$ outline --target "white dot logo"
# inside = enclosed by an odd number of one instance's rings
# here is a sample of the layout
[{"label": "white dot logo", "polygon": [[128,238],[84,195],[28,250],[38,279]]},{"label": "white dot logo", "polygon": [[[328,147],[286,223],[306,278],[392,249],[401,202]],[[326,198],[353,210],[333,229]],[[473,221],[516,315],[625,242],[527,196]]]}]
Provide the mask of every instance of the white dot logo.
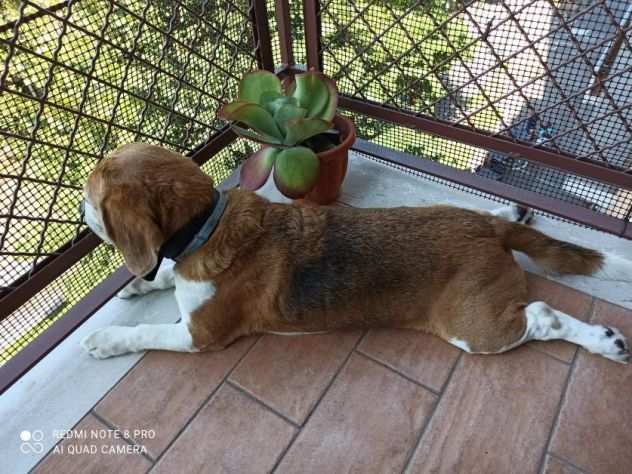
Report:
[{"label": "white dot logo", "polygon": [[40,454],[44,451],[44,446],[42,442],[44,435],[42,430],[33,430],[35,431],[22,430],[19,435],[21,442],[20,449],[22,453],[27,454],[33,453],[36,454]]}]

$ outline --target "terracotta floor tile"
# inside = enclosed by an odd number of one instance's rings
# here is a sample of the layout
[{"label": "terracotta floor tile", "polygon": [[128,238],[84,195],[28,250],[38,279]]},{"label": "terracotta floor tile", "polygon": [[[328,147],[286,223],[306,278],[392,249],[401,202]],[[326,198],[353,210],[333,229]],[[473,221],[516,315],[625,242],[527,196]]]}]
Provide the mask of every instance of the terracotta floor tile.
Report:
[{"label": "terracotta floor tile", "polygon": [[[567,391],[566,399],[561,411],[559,422],[552,439],[551,451],[581,468],[596,473],[610,474],[631,472],[632,460],[632,365],[622,365],[584,351],[580,351]],[[632,338],[632,312],[598,300],[595,306],[595,315],[592,322],[618,327],[627,337],[629,342]]]},{"label": "terracotta floor tile", "polygon": [[[144,473],[151,467],[151,462],[140,454],[139,448],[135,448],[119,437],[114,437],[112,431],[95,417],[89,414],[72,430],[77,435],[77,439],[65,439],[55,447],[57,451],[53,451],[34,469],[33,473],[68,474],[80,473],[85,474],[118,474],[123,472],[127,474]],[[78,437],[84,435],[84,440]]]},{"label": "terracotta floor tile", "polygon": [[519,472],[535,473],[539,467],[559,403],[569,367],[541,353],[525,348],[497,356],[464,355],[459,362],[415,455],[411,467],[411,472],[422,473],[466,472],[471,473],[503,473],[516,472],[516,466],[520,466]]},{"label": "terracotta floor tile", "polygon": [[432,409],[435,398],[433,394],[359,354],[354,354],[323,399],[280,465],[278,473],[335,473],[344,472],[371,473],[385,473],[400,472],[416,440],[421,428]]},{"label": "terracotta floor tile", "polygon": [[573,467],[568,464],[564,463],[556,458],[547,455],[547,457],[544,468],[541,474],[583,474],[583,472]]},{"label": "terracotta floor tile", "polygon": [[[528,279],[529,301],[544,301],[553,307],[583,321],[588,321],[592,304],[592,296],[586,294],[558,283],[533,274],[528,274]],[[530,346],[538,350],[549,354],[559,359],[570,363],[577,349],[576,345],[563,341],[534,341],[529,343]]]},{"label": "terracotta floor tile", "polygon": [[359,350],[392,367],[409,377],[437,391],[441,390],[453,366],[456,362],[461,351],[457,348],[443,341],[437,337],[410,330],[382,329],[370,331],[360,344]]},{"label": "terracotta floor tile", "polygon": [[285,336],[267,335],[263,337],[238,367],[231,375],[231,380],[276,410],[299,424],[303,422],[361,335],[359,331],[344,332],[339,331],[328,334],[297,336]]},{"label": "terracotta floor tile", "polygon": [[238,341],[223,351],[192,354],[157,351],[148,353],[95,408],[96,413],[118,428],[130,430],[138,429],[155,430],[155,438],[146,440],[145,444],[148,448],[150,456],[155,459],[165,448],[212,392],[222,381],[225,376],[255,341],[254,337]]},{"label": "terracotta floor tile", "polygon": [[224,385],[188,426],[161,459],[152,473],[158,474],[211,472],[216,473],[258,473],[269,472],[294,435],[296,428],[229,385]]}]

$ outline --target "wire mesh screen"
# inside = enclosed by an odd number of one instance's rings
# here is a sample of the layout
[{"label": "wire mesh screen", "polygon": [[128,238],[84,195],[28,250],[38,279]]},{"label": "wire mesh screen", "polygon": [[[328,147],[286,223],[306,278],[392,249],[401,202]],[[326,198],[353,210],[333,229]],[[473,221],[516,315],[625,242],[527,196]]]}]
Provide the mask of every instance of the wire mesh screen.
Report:
[{"label": "wire mesh screen", "polygon": [[[335,79],[342,93],[351,97],[473,128],[497,136],[602,163],[614,169],[629,170],[632,166],[632,111],[629,91],[632,87],[632,4],[623,0],[571,1],[538,0],[448,2],[444,1],[322,0],[320,4],[321,47],[324,71]],[[620,218],[629,217],[632,200],[629,192],[532,164],[501,154],[454,143],[360,116],[357,120],[361,135],[383,144],[449,165],[471,170],[482,176],[532,190]]]},{"label": "wire mesh screen", "polygon": [[[124,142],[139,141],[160,144],[186,154],[217,133],[224,124],[216,118],[217,109],[234,94],[239,77],[256,66],[248,0],[206,0],[198,2],[162,0],[134,1],[83,0],[71,2],[21,2],[13,9],[2,7],[0,31],[0,137],[0,296],[11,290],[22,276],[28,278],[45,258],[57,255],[60,247],[76,238],[81,229],[77,208],[84,180],[100,158]],[[0,322],[1,364],[27,340],[59,316],[121,263],[120,258],[110,256],[107,249],[99,247],[12,315]],[[225,178],[249,149],[239,141],[202,167],[218,181]]]},{"label": "wire mesh screen", "polygon": [[[497,181],[563,201],[621,219],[629,219],[630,207],[632,203],[632,192],[614,187],[573,174],[561,172],[529,161],[507,156],[478,147],[468,145],[357,113],[345,112],[355,123],[360,138],[419,157],[436,161],[463,170],[474,170],[481,178]],[[492,168],[483,167],[484,163],[490,161],[491,156]],[[471,188],[470,192],[477,193]]]},{"label": "wire mesh screen", "polygon": [[95,286],[123,263],[122,258],[113,248],[100,244],[96,249],[84,257],[55,280],[0,322],[0,366],[5,363],[76,304]]}]

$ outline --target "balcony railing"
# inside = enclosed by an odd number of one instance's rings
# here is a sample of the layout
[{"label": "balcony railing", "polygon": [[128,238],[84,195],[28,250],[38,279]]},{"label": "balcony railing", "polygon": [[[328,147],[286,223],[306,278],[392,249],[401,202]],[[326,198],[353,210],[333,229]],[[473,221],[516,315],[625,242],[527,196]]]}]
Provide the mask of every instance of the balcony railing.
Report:
[{"label": "balcony railing", "polygon": [[465,187],[470,190],[520,202],[553,215],[628,238],[632,238],[632,99],[632,39],[629,4],[615,0],[582,2],[534,0],[524,2],[340,0],[215,0],[191,1],[80,0],[57,3],[23,1],[13,10],[1,11],[0,134],[0,383],[3,391],[131,279],[116,252],[104,246],[79,221],[76,211],[84,180],[96,162],[120,144],[136,140],[161,144],[190,156],[217,181],[231,187],[238,164],[256,148],[238,138],[216,117],[219,106],[233,97],[238,79],[249,70],[262,67],[284,76],[309,67],[321,70],[338,81],[342,112],[354,117],[360,138],[356,150]]}]

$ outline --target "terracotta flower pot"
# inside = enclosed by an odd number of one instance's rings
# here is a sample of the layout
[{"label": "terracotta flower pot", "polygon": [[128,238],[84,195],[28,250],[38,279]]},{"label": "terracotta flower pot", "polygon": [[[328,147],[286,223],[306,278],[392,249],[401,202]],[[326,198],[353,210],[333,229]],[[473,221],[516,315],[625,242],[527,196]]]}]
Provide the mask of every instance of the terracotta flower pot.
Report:
[{"label": "terracotta flower pot", "polygon": [[320,171],[319,178],[315,186],[304,198],[306,201],[324,205],[333,203],[338,197],[342,183],[346,174],[348,162],[348,152],[356,138],[356,130],[352,121],[344,117],[338,115],[333,119],[334,128],[340,132],[341,136],[341,143],[333,149],[322,152],[317,155],[320,161]]}]

